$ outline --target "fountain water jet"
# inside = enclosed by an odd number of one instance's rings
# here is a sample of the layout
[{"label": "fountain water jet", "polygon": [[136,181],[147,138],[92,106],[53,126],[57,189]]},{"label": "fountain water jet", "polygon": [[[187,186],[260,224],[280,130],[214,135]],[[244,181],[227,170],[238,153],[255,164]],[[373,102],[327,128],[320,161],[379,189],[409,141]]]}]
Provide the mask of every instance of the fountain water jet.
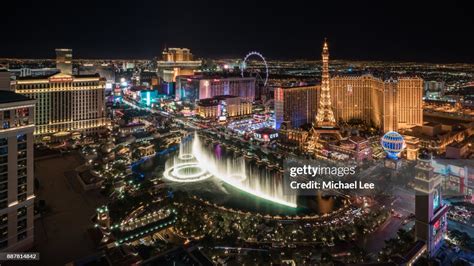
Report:
[{"label": "fountain water jet", "polygon": [[167,161],[164,176],[171,181],[180,182],[193,182],[202,181],[212,176],[240,190],[266,200],[293,208],[297,207],[296,201],[297,197],[295,196],[284,195],[283,181],[279,177],[275,177],[270,171],[249,166],[248,168],[243,157],[229,156],[222,156],[214,153],[212,148],[201,142],[199,135],[196,132],[192,141],[180,144],[180,149],[178,155]]}]

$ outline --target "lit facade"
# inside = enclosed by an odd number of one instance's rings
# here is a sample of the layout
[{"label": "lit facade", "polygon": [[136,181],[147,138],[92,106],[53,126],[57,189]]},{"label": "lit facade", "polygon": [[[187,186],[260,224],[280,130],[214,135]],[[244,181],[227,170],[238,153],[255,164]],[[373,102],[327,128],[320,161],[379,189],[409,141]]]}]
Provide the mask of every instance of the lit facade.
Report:
[{"label": "lit facade", "polygon": [[397,115],[398,113],[397,106],[398,102],[397,91],[397,83],[392,79],[386,81],[384,86],[383,103],[383,132],[398,131],[398,119]]},{"label": "lit facade", "polygon": [[140,156],[144,157],[149,156],[151,156],[155,154],[155,149],[153,144],[149,144],[151,145],[143,146],[142,146],[138,148],[139,150]]},{"label": "lit facade", "polygon": [[407,160],[413,161],[417,160],[419,151],[420,141],[418,138],[410,136],[404,136],[405,144],[406,144],[406,148],[404,152],[406,156],[405,156]]},{"label": "lit facade", "polygon": [[256,79],[253,77],[209,77],[198,75],[194,76],[180,76],[176,78],[176,86],[175,101],[188,101],[192,102],[199,100],[210,98],[221,95],[227,95],[236,96],[246,101],[253,102],[255,99],[255,89]]},{"label": "lit facade", "polygon": [[193,55],[188,48],[166,48],[162,53],[162,58],[156,62],[157,66],[157,72],[160,77],[166,82],[175,82],[177,76],[184,75],[193,75],[195,70],[199,68],[202,64],[201,60],[194,60]]},{"label": "lit facade", "polygon": [[219,103],[217,100],[209,99],[205,99],[207,100],[200,101],[197,106],[197,110],[196,114],[203,118],[215,118],[219,117]]},{"label": "lit facade", "polygon": [[474,135],[474,122],[462,124],[448,125],[441,124],[437,123],[427,122],[421,126],[417,126],[403,131],[405,135],[415,137],[419,139],[419,147],[427,150],[436,155],[442,154],[446,152],[448,145],[456,143],[463,143],[467,140]]},{"label": "lit facade", "polygon": [[68,75],[72,75],[72,49],[67,49],[61,48],[63,49],[56,49],[56,66],[59,71],[64,74]]},{"label": "lit facade", "polygon": [[408,77],[384,81],[371,75],[363,75],[361,76],[336,76],[331,79],[331,92],[334,105],[334,115],[338,122],[347,122],[352,119],[356,119],[379,128],[385,132],[423,125],[423,79],[416,77]]},{"label": "lit facade", "polygon": [[0,251],[25,251],[29,249],[33,246],[34,228],[34,182],[33,172],[34,168],[33,147],[34,141],[33,134],[35,127],[34,123],[35,101],[24,96],[10,91],[0,91],[0,203]]},{"label": "lit facade", "polygon": [[353,119],[357,119],[380,128],[383,123],[383,81],[370,75],[364,75],[362,76],[336,76],[331,79],[331,91],[334,104],[334,115],[339,123],[344,121],[347,122]]},{"label": "lit facade", "polygon": [[474,194],[474,166],[470,165],[467,165],[465,161],[461,160],[442,159],[438,159],[432,163],[435,173],[439,174],[443,176],[443,182],[444,190],[448,193],[453,193],[456,195],[463,195],[468,197],[472,199]]},{"label": "lit facade", "polygon": [[362,137],[358,136],[352,136],[346,140],[342,140],[339,144],[329,144],[329,149],[336,152],[347,155],[358,162],[362,162],[364,160],[372,160],[372,150],[370,144],[368,140]]},{"label": "lit facade", "polygon": [[308,131],[300,129],[280,129],[279,132],[279,145],[285,149],[294,149],[298,148],[302,149],[309,134]]},{"label": "lit facade", "polygon": [[396,108],[398,113],[397,116],[398,128],[409,128],[415,126],[423,125],[423,79],[416,77],[412,78],[408,77],[403,78],[398,78],[397,83],[397,99]]},{"label": "lit facade", "polygon": [[232,96],[222,95],[224,96],[218,96],[208,99],[204,99],[199,101],[197,105],[197,110],[196,114],[204,118],[218,118],[223,119],[229,117],[235,117],[251,115],[252,113],[252,102],[243,101],[240,97]]},{"label": "lit facade", "polygon": [[279,136],[278,131],[272,128],[262,128],[256,130],[253,135],[256,140],[264,142],[269,142],[274,140],[278,138]]},{"label": "lit facade", "polygon": [[449,208],[448,206],[443,204],[441,193],[442,178],[440,174],[435,174],[432,165],[430,155],[422,154],[419,158],[416,166],[415,187],[416,192],[415,201],[415,231],[416,239],[425,242],[428,258],[433,258],[441,246],[443,242],[447,229],[447,221],[446,214]]},{"label": "lit facade", "polygon": [[287,129],[292,128],[297,128],[305,124],[311,124],[316,116],[318,109],[318,96],[321,86],[302,86],[300,87],[282,87],[276,88],[274,92],[275,106],[275,115],[276,129],[285,128]]},{"label": "lit facade", "polygon": [[185,48],[166,48],[162,53],[162,60],[165,61],[171,62],[172,61],[176,62],[187,61],[192,61],[193,59],[193,55],[190,50],[191,49]]},{"label": "lit facade", "polygon": [[36,100],[35,118],[36,124],[35,135],[42,135],[63,134],[74,132],[80,132],[86,134],[96,133],[102,129],[107,123],[105,111],[105,80],[101,79],[99,75],[89,75],[73,76],[61,73],[59,73],[48,77],[26,78],[19,78],[12,83],[12,89],[16,92]]}]

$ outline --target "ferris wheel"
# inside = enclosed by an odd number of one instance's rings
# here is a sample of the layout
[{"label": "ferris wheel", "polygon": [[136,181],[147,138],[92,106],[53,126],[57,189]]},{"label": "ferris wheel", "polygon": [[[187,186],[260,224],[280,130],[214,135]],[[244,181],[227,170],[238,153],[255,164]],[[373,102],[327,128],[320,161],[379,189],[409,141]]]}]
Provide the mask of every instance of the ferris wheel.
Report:
[{"label": "ferris wheel", "polygon": [[[269,75],[268,66],[266,61],[262,54],[258,52],[254,51],[252,51],[246,55],[240,66],[241,72],[241,76],[244,77],[244,73],[247,72],[257,70],[256,72],[257,80],[261,82],[265,87],[267,83]],[[247,60],[251,57],[258,57],[263,63],[264,71],[265,71],[264,75],[259,75],[262,73],[256,68],[248,68],[248,64],[250,60]]]}]

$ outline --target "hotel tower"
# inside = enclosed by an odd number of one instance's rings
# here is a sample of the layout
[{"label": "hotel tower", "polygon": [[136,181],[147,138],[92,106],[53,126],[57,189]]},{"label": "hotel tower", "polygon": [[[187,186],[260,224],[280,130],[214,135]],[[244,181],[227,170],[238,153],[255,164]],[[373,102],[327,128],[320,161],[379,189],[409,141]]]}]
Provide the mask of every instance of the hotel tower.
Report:
[{"label": "hotel tower", "polygon": [[33,132],[35,127],[34,123],[35,101],[25,96],[11,92],[8,83],[5,87],[0,84],[0,251],[4,252],[21,251],[25,251],[33,247],[34,229],[34,183],[33,172],[34,168],[33,151],[33,142],[34,144]]},{"label": "hotel tower", "polygon": [[358,76],[336,76],[331,79],[331,94],[333,102],[334,115],[338,123],[345,122],[356,119],[380,129],[384,132],[394,131],[415,126],[421,126],[423,122],[422,96],[423,92],[423,80],[418,77],[401,77],[397,79],[389,79],[384,81],[369,74]]},{"label": "hotel tower", "polygon": [[105,80],[101,78],[98,74],[92,75],[72,75],[71,49],[57,49],[57,67],[62,72],[52,75],[37,77],[20,77],[13,81],[12,88],[15,92],[36,100],[35,117],[36,128],[35,135],[45,137],[44,139],[59,137],[67,137],[73,134],[91,134],[100,132],[107,124],[105,109]]}]

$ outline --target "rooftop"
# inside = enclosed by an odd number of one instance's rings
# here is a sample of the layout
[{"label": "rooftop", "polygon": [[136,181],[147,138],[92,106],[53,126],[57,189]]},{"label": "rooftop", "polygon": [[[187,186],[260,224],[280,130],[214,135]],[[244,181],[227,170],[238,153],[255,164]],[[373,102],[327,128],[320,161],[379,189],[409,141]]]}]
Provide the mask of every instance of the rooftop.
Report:
[{"label": "rooftop", "polygon": [[[28,80],[40,80],[52,78],[52,77],[57,75],[61,73],[55,73],[53,74],[43,75],[39,76],[35,76],[17,77],[16,79],[21,81]],[[73,75],[70,77],[77,78],[93,78],[100,77],[100,75],[96,73],[97,74],[89,74],[77,75]]]},{"label": "rooftop", "polygon": [[177,79],[188,79],[189,81],[194,80],[212,80],[216,82],[220,81],[221,79],[224,80],[230,79],[239,80],[254,80],[257,78],[253,77],[242,77],[241,75],[234,73],[227,73],[223,75],[206,74],[194,75],[181,75],[177,76]]},{"label": "rooftop", "polygon": [[255,133],[262,134],[270,134],[277,133],[278,131],[272,128],[269,128],[266,127],[262,128],[255,130]]},{"label": "rooftop", "polygon": [[320,87],[320,84],[313,84],[302,83],[298,84],[291,84],[282,86],[279,88],[286,89],[298,89],[311,88]]},{"label": "rooftop", "polygon": [[10,91],[1,91],[0,89],[0,104],[5,103],[19,102],[23,101],[27,101],[34,100],[21,94],[18,94],[14,92]]},{"label": "rooftop", "polygon": [[352,136],[348,139],[351,141],[357,143],[361,143],[367,141],[367,139],[359,136]]},{"label": "rooftop", "polygon": [[198,105],[201,106],[205,107],[206,106],[217,106],[219,102],[218,101],[217,99],[211,98],[206,98],[208,99],[203,99],[199,100]]},{"label": "rooftop", "polygon": [[238,98],[238,96],[232,95],[218,95],[213,97],[214,99],[223,100],[231,98]]},{"label": "rooftop", "polygon": [[469,144],[474,142],[474,135],[471,136],[467,138],[462,141],[458,142],[459,141],[454,141],[454,142],[448,145],[448,147],[460,148],[464,147]]}]

